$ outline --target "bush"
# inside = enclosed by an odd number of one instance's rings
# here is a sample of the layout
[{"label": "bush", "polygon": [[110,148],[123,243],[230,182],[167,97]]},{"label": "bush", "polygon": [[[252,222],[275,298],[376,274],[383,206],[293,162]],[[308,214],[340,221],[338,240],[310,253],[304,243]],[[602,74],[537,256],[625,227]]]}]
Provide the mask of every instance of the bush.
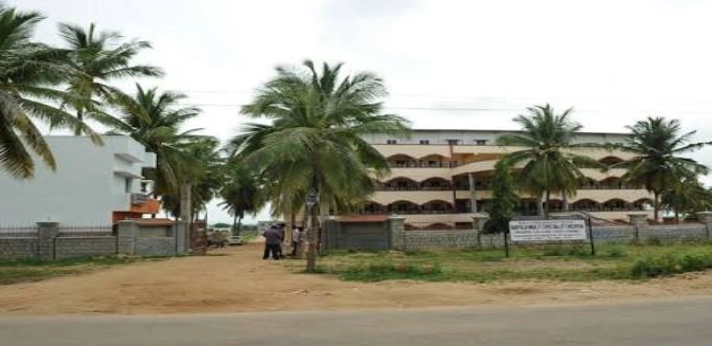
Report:
[{"label": "bush", "polygon": [[388,280],[407,279],[430,279],[443,273],[442,268],[436,264],[433,265],[429,264],[418,265],[402,263],[379,263],[377,264],[362,265],[349,267],[339,272],[341,278],[345,280],[356,281],[364,281],[371,282]]},{"label": "bush", "polygon": [[686,253],[682,254],[669,254],[661,256],[651,257],[645,257],[638,260],[634,263],[631,269],[631,276],[634,278],[650,278],[666,276],[688,272],[700,271],[712,268],[712,253]]},{"label": "bush", "polygon": [[656,237],[651,237],[647,239],[645,243],[650,246],[662,246],[663,244],[662,240],[660,238]]},{"label": "bush", "polygon": [[626,257],[628,254],[626,248],[623,246],[617,245],[619,246],[612,246],[607,249],[606,250],[603,254],[604,256],[612,258],[619,258]]}]

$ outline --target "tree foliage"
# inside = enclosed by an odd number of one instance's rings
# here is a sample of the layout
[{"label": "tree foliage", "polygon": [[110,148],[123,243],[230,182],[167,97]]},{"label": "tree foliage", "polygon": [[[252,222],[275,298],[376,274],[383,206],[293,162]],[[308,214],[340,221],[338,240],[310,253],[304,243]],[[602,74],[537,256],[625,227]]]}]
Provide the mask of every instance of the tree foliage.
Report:
[{"label": "tree foliage", "polygon": [[509,227],[509,223],[514,215],[514,211],[519,202],[519,198],[516,192],[516,186],[513,180],[511,163],[505,160],[501,160],[496,163],[495,168],[492,191],[493,195],[489,210],[489,218],[484,226],[484,233],[499,233],[508,232]]},{"label": "tree foliage", "polygon": [[698,176],[709,172],[709,168],[684,155],[700,149],[711,142],[689,143],[696,130],[681,134],[681,125],[677,119],[668,120],[662,117],[649,117],[645,120],[638,121],[632,126],[627,127],[632,133],[631,137],[624,143],[614,146],[618,149],[633,154],[633,158],[611,166],[615,168],[623,168],[627,170],[623,177],[627,181],[634,185],[643,186],[654,195],[654,219],[659,221],[659,212],[661,205],[660,197],[668,192],[670,201],[679,199],[680,194],[673,194],[674,189],[682,181],[694,182]]},{"label": "tree foliage", "polygon": [[496,142],[501,145],[525,148],[506,155],[504,159],[513,165],[523,165],[517,176],[523,190],[537,196],[544,196],[546,208],[544,212],[548,216],[550,205],[549,201],[552,193],[557,193],[567,196],[575,196],[579,183],[585,177],[580,168],[597,168],[604,169],[605,166],[592,158],[574,153],[574,149],[594,148],[599,146],[591,143],[575,143],[576,133],[583,127],[569,119],[573,109],[567,110],[560,114],[556,114],[553,108],[548,105],[530,107],[528,116],[521,115],[513,120],[522,126],[522,133],[501,135]]},{"label": "tree foliage", "polygon": [[271,124],[250,123],[244,126],[243,133],[230,140],[229,147],[244,164],[256,168],[265,182],[265,188],[277,213],[291,213],[302,208],[307,191],[313,190],[317,196],[317,203],[311,213],[311,228],[308,232],[309,242],[308,270],[315,271],[317,232],[317,211],[319,207],[327,210],[336,206],[347,209],[366,199],[376,188],[375,178],[382,177],[389,171],[386,159],[361,136],[372,134],[406,135],[408,131],[405,120],[395,115],[381,113],[382,105],[380,99],[387,94],[381,79],[370,73],[363,72],[344,77],[340,75],[342,64],[331,65],[324,63],[318,72],[312,61],[305,61],[301,69],[277,68],[277,75],[258,90],[252,102],[242,108],[242,112],[249,116],[267,118]]}]

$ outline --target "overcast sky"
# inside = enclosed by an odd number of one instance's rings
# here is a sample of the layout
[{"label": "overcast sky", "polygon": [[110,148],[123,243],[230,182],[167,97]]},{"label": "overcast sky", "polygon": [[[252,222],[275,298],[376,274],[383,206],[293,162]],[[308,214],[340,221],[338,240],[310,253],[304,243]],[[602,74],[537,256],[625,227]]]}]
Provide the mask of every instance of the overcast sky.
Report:
[{"label": "overcast sky", "polygon": [[[204,128],[206,133],[225,139],[234,134],[246,119],[238,114],[239,105],[249,102],[252,91],[271,76],[276,65],[297,65],[307,57],[316,61],[345,62],[347,71],[368,70],[384,78],[391,94],[387,104],[390,110],[411,120],[415,128],[516,129],[511,119],[527,106],[549,102],[558,109],[575,107],[574,119],[584,125],[584,131],[625,131],[625,126],[650,115],[681,119],[685,130],[699,130],[697,140],[710,140],[712,116],[712,47],[709,34],[712,30],[712,1],[683,0],[615,1],[457,1],[353,0],[311,1],[269,0],[239,1],[125,0],[117,1],[83,0],[16,0],[7,2],[23,9],[39,10],[49,18],[40,24],[36,39],[60,45],[55,29],[58,21],[86,25],[95,21],[100,29],[118,30],[128,37],[149,40],[155,48],[142,54],[137,61],[162,66],[168,74],[164,79],[144,79],[141,84],[181,91],[191,96],[187,103],[201,106],[205,113],[188,126]],[[210,208],[211,221],[226,221],[230,218],[213,204]],[[706,149],[693,156],[700,161],[712,165],[712,150]],[[130,89],[134,82],[121,84]]]}]

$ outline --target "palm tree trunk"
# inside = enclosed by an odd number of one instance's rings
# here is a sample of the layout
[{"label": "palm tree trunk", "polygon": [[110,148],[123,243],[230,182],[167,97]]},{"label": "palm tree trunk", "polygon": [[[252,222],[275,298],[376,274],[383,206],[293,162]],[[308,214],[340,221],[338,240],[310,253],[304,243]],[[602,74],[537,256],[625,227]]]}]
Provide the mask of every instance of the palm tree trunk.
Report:
[{"label": "palm tree trunk", "polygon": [[233,216],[233,223],[232,227],[231,234],[236,235],[238,235],[237,224],[237,214],[236,212]]},{"label": "palm tree trunk", "polygon": [[659,194],[658,192],[654,192],[654,222],[657,223],[659,219]]},{"label": "palm tree trunk", "polygon": [[540,195],[538,195],[536,199],[537,209],[537,215],[539,216],[543,216],[544,214],[543,197],[540,193]]},{"label": "palm tree trunk", "polygon": [[237,232],[236,236],[237,235],[239,236],[241,232],[241,222],[243,217],[241,215],[238,219],[236,227]]},{"label": "palm tree trunk", "polygon": [[316,204],[310,208],[309,213],[309,221],[308,242],[307,265],[306,271],[311,273],[316,272],[317,247],[318,239],[318,208]]},{"label": "palm tree trunk", "polygon": [[318,176],[316,170],[313,174],[311,188],[315,190],[316,194],[316,202],[309,210],[310,218],[309,216],[310,222],[308,234],[308,242],[307,265],[306,271],[312,273],[316,272],[316,266],[318,242],[319,222],[318,218],[319,214],[319,207],[321,204],[322,198],[320,198],[321,190]]},{"label": "palm tree trunk", "polygon": [[563,199],[563,211],[568,212],[570,208],[569,202],[568,200],[568,196],[566,192],[564,192],[562,193]]},{"label": "palm tree trunk", "polygon": [[548,190],[546,191],[545,204],[544,215],[545,219],[547,219],[549,218],[550,210],[550,190]]},{"label": "palm tree trunk", "polygon": [[[77,112],[77,118],[80,122],[83,121],[83,110],[80,108]],[[77,129],[74,130],[74,135],[77,136],[81,136],[81,130],[77,128]]]}]

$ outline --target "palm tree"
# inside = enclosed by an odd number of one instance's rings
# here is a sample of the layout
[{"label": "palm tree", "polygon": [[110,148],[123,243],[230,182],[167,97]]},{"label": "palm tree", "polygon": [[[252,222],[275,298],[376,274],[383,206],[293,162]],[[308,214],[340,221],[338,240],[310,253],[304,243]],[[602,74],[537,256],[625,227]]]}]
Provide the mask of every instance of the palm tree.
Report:
[{"label": "palm tree", "polygon": [[682,179],[695,178],[699,175],[708,173],[709,168],[692,159],[679,156],[698,150],[712,142],[688,143],[696,130],[680,135],[681,127],[680,123],[677,119],[667,120],[662,117],[649,117],[645,120],[639,121],[632,126],[626,127],[631,131],[631,135],[625,143],[614,145],[617,149],[632,153],[635,157],[612,166],[614,168],[623,168],[628,170],[623,178],[634,185],[643,186],[654,195],[654,220],[659,221],[660,197]]},{"label": "palm tree", "polygon": [[74,71],[62,64],[64,52],[31,41],[35,25],[45,18],[36,12],[20,12],[13,8],[6,7],[0,4],[0,169],[17,178],[27,179],[33,176],[35,167],[33,153],[52,169],[56,169],[56,163],[50,149],[32,119],[34,118],[48,123],[50,128],[67,127],[78,129],[90,134],[94,143],[101,143],[100,138],[84,123],[74,118],[69,114],[45,102],[63,99],[80,99],[66,93],[52,88],[64,81],[65,75]]},{"label": "palm tree", "polygon": [[[118,90],[108,84],[113,81],[128,77],[163,76],[161,68],[145,65],[132,65],[131,60],[144,49],[151,48],[150,42],[135,40],[121,43],[122,37],[118,32],[105,31],[97,32],[94,23],[90,24],[87,30],[73,24],[61,23],[59,27],[60,36],[64,39],[68,47],[67,63],[76,72],[70,75],[67,91],[82,98],[66,100],[66,104],[75,110],[77,118],[81,121],[88,117],[104,123],[111,117],[102,110],[102,101],[108,100]],[[79,135],[83,132],[77,127],[74,134]]]},{"label": "palm tree", "polygon": [[492,202],[489,209],[489,218],[485,224],[483,231],[488,234],[499,233],[507,233],[509,228],[509,223],[513,216],[514,210],[519,201],[519,197],[516,193],[516,189],[515,184],[512,178],[512,168],[507,160],[500,160],[495,165]]},{"label": "palm tree", "polygon": [[[213,137],[203,136],[189,142],[176,144],[176,157],[178,161],[173,165],[179,185],[185,183],[191,185],[191,213],[194,221],[198,220],[201,212],[205,212],[205,219],[207,219],[207,211],[206,206],[217,194],[225,181],[224,172],[224,161],[220,154],[220,141]],[[162,194],[161,199],[163,203],[163,208],[175,217],[179,217],[181,208],[180,203],[180,194],[170,191]]]},{"label": "palm tree", "polygon": [[579,182],[585,177],[580,168],[605,168],[604,165],[589,157],[572,153],[575,149],[596,147],[590,143],[575,143],[576,134],[583,126],[570,120],[571,108],[557,115],[550,104],[544,106],[536,106],[528,108],[530,116],[521,115],[513,120],[522,126],[522,133],[501,135],[497,140],[498,145],[523,147],[526,148],[508,154],[504,157],[511,165],[525,164],[519,173],[520,186],[527,192],[539,197],[544,196],[546,209],[542,211],[539,203],[539,214],[548,217],[550,208],[550,199],[551,193],[560,193],[565,198],[576,194]]},{"label": "palm tree", "polygon": [[165,194],[178,195],[179,185],[178,171],[184,158],[182,152],[184,147],[205,137],[193,134],[201,129],[180,130],[186,121],[200,115],[200,109],[193,107],[180,107],[179,102],[185,98],[183,94],[171,92],[160,92],[155,88],[144,90],[138,83],[135,95],[113,94],[111,101],[112,105],[120,112],[120,118],[114,119],[109,119],[107,123],[115,129],[111,132],[129,135],[157,156],[157,169],[147,171],[147,176],[154,181],[154,196]]},{"label": "palm tree", "polygon": [[712,206],[712,192],[704,187],[696,177],[690,177],[673,182],[672,187],[661,194],[661,206],[666,209],[674,211],[676,222],[680,223],[680,217],[683,213],[683,217],[696,212],[711,210]]},{"label": "palm tree", "polygon": [[317,219],[319,209],[328,210],[336,205],[347,206],[364,199],[375,190],[374,177],[382,176],[388,172],[387,160],[362,138],[363,135],[379,133],[402,137],[409,132],[405,120],[395,115],[381,113],[382,103],[378,100],[387,94],[381,79],[371,73],[359,73],[341,79],[339,75],[342,64],[331,66],[324,63],[319,73],[311,61],[305,61],[302,70],[277,69],[277,76],[268,82],[257,93],[252,103],[243,107],[242,112],[248,116],[268,118],[272,124],[246,124],[242,133],[231,140],[229,147],[246,165],[257,167],[260,175],[268,182],[266,188],[272,198],[289,210],[301,209],[289,204],[298,201],[303,205],[307,194],[313,198],[309,209],[310,221],[307,271],[313,272],[316,268],[317,234],[319,226]]},{"label": "palm tree", "polygon": [[255,214],[260,210],[263,205],[260,192],[260,184],[257,176],[245,166],[237,162],[230,162],[225,166],[226,176],[226,180],[220,191],[220,195],[223,200],[220,204],[229,214],[233,216],[233,224],[232,228],[239,236],[241,222],[246,214]]}]

